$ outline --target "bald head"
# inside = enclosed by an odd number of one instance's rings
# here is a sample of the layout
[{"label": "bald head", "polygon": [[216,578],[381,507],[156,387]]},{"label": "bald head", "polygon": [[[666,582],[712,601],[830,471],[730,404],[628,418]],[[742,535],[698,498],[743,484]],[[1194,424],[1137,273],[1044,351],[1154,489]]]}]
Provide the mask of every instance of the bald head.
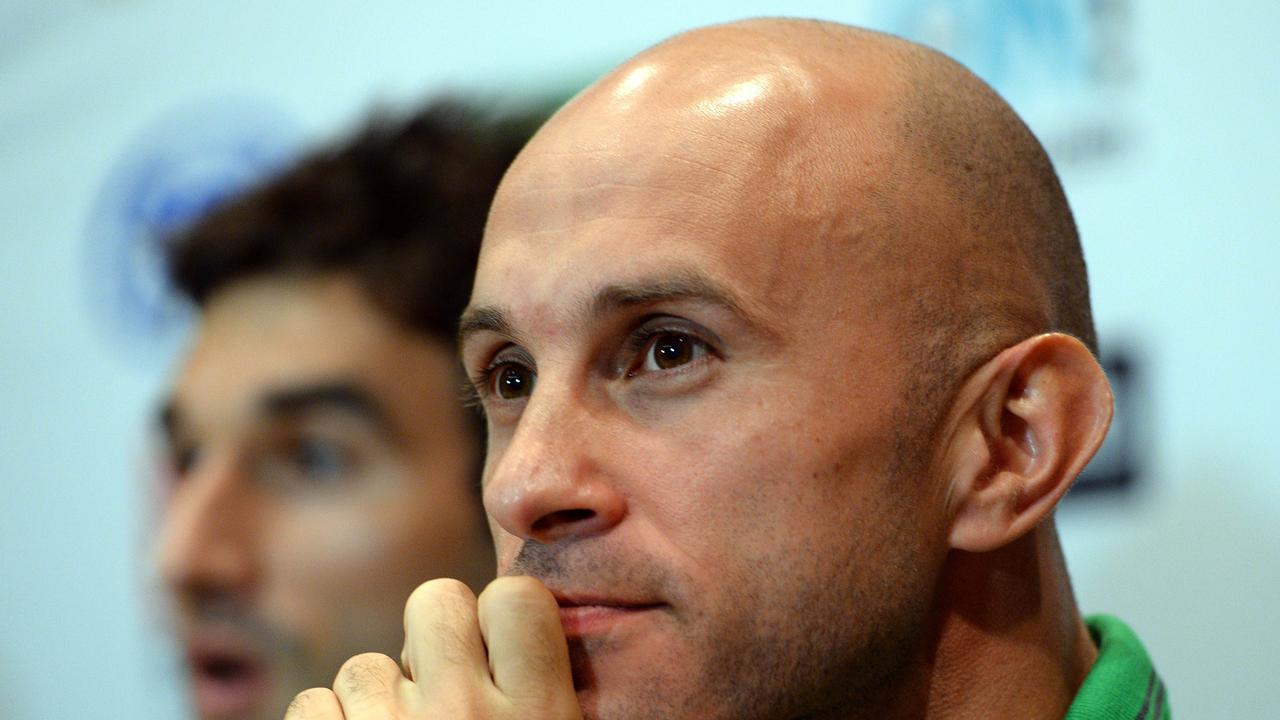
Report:
[{"label": "bald head", "polygon": [[[640,54],[587,89],[546,125],[517,161],[495,203],[490,238],[503,236],[507,220],[539,212],[526,188],[565,181],[566,164],[546,161],[570,156],[595,160],[574,165],[572,172],[617,182],[618,170],[637,184],[646,183],[656,163],[683,174],[684,188],[664,181],[669,204],[638,198],[630,213],[663,213],[668,223],[697,222],[694,205],[740,219],[739,232],[759,232],[772,224],[789,232],[788,248],[825,246],[823,273],[812,282],[876,283],[883,307],[900,309],[902,350],[932,380],[927,391],[941,401],[968,370],[1020,339],[1049,330],[1073,334],[1096,352],[1083,258],[1071,212],[1045,151],[1008,105],[972,73],[943,55],[892,36],[818,21],[756,20],[686,32]],[[584,221],[600,210],[588,192],[576,210]]]}]

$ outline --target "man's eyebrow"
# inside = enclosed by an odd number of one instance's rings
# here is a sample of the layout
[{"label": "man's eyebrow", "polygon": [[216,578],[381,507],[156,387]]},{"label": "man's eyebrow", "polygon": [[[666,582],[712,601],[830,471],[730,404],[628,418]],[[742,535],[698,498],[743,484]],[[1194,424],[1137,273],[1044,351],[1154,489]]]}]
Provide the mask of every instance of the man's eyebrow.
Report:
[{"label": "man's eyebrow", "polygon": [[258,401],[258,410],[267,417],[294,417],[310,412],[323,410],[340,412],[361,418],[385,432],[391,432],[392,425],[381,404],[366,390],[354,382],[341,380],[296,385],[270,389]]},{"label": "man's eyebrow", "polygon": [[460,352],[464,348],[466,340],[473,335],[482,332],[490,332],[515,340],[516,334],[509,318],[510,314],[505,308],[494,306],[478,306],[466,309],[460,318],[457,340],[457,346]]},{"label": "man's eyebrow", "polygon": [[621,310],[673,302],[692,302],[716,306],[729,312],[750,331],[763,338],[776,339],[780,336],[777,326],[770,322],[771,316],[696,270],[689,270],[647,279],[608,285],[598,291],[588,303],[587,311],[591,317],[601,318]]},{"label": "man's eyebrow", "polygon": [[[599,290],[585,303],[583,316],[599,318],[624,309],[677,301],[694,301],[718,306],[728,311],[750,327],[766,335],[775,333],[760,313],[754,312],[732,292],[696,271],[684,271],[653,278],[607,285]],[[469,337],[480,332],[491,332],[519,342],[519,335],[510,320],[511,313],[507,309],[496,306],[476,306],[465,311],[459,322],[458,345],[460,351]]]},{"label": "man's eyebrow", "polygon": [[732,293],[700,273],[691,270],[673,275],[638,281],[608,285],[598,291],[589,303],[589,314],[594,317],[601,317],[623,309],[666,302],[691,301],[720,306],[749,324],[763,328],[763,323]]}]

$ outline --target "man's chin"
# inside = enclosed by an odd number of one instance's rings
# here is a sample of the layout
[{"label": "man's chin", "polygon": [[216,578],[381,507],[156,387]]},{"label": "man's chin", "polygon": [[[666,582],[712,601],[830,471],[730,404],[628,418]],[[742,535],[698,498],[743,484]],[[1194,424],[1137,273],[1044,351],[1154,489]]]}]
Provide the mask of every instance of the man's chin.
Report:
[{"label": "man's chin", "polygon": [[639,717],[700,717],[696,708],[683,707],[690,696],[691,685],[704,673],[679,643],[673,645],[663,633],[657,632],[643,637],[572,639],[568,642],[575,689],[584,717],[594,720],[609,720]]},{"label": "man's chin", "polygon": [[684,718],[702,718],[711,717],[693,704],[682,702],[680,689],[665,685],[656,685],[647,681],[638,682],[604,683],[577,688],[576,693],[583,717],[592,720],[632,720],[636,718],[664,718],[670,720],[680,720]]},{"label": "man's chin", "polygon": [[650,608],[622,611],[574,608],[572,613],[562,608],[562,624],[566,632],[575,686],[580,692],[592,690],[602,685],[608,689],[618,682],[636,677],[638,672],[653,671],[655,658],[671,658],[669,615],[658,609]]}]

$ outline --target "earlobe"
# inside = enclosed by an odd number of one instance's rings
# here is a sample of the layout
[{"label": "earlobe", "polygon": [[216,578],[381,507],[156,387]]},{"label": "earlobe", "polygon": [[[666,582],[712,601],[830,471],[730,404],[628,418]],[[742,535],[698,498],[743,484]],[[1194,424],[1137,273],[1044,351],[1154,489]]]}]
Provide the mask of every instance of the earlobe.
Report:
[{"label": "earlobe", "polygon": [[1025,534],[1050,513],[1103,441],[1112,415],[1112,395],[1104,373],[1088,349],[1075,337],[1055,333],[1035,336],[1008,348],[972,374],[957,397],[948,450],[950,534],[952,548],[981,553],[998,548]]}]

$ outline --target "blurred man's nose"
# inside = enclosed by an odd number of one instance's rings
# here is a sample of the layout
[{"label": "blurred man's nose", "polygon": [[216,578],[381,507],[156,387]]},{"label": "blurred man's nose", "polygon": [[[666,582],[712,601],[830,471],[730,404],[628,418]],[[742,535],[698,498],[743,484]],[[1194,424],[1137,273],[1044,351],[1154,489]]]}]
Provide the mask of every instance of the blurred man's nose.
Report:
[{"label": "blurred man's nose", "polygon": [[484,503],[495,522],[507,532],[523,539],[544,543],[605,533],[621,521],[627,510],[626,501],[608,473],[607,455],[609,428],[601,410],[593,412],[584,402],[543,383],[531,399],[506,447],[496,448],[500,455],[490,458],[491,471],[485,485]]},{"label": "blurred man's nose", "polygon": [[244,592],[254,584],[257,572],[254,543],[254,518],[252,513],[250,491],[233,455],[208,457],[177,480],[164,513],[158,548],[160,570],[170,589],[189,595],[217,595]]}]

